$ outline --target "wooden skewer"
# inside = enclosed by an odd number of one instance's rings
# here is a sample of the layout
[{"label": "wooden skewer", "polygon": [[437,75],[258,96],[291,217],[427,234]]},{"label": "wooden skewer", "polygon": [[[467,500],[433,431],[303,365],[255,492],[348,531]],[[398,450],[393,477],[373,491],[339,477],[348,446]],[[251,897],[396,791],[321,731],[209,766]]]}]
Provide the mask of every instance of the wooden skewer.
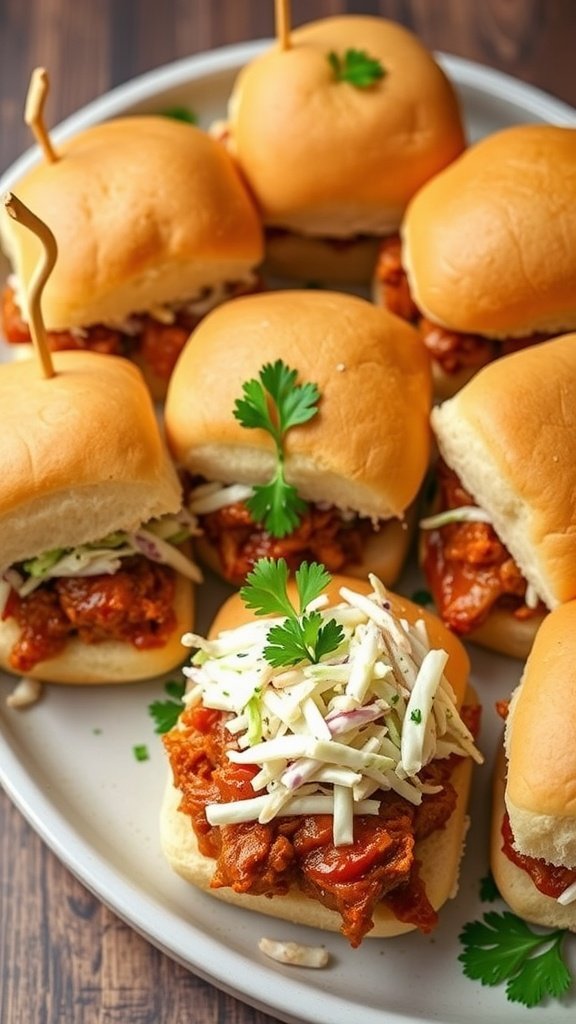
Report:
[{"label": "wooden skewer", "polygon": [[275,10],[276,32],[279,48],[284,51],[291,48],[290,32],[291,30],[291,15],[290,0],[275,0]]},{"label": "wooden skewer", "polygon": [[26,125],[30,127],[48,163],[55,163],[59,158],[53,147],[43,119],[44,106],[49,90],[49,81],[47,71],[43,68],[36,68],[32,73],[26,99],[24,118]]},{"label": "wooden skewer", "polygon": [[55,372],[47,340],[46,330],[41,311],[41,298],[43,290],[57,259],[57,245],[53,234],[44,222],[29,210],[22,201],[10,192],[4,196],[4,205],[9,215],[19,223],[35,234],[42,246],[42,253],[29,285],[28,294],[28,304],[29,326],[34,348],[43,376],[48,379],[54,376]]}]

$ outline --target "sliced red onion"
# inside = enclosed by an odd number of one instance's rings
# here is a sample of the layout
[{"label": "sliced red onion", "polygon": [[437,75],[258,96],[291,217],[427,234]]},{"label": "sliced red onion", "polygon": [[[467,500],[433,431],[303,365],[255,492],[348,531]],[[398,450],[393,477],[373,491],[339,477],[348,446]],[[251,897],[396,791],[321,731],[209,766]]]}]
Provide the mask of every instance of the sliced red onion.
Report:
[{"label": "sliced red onion", "polygon": [[3,577],[17,593],[25,582],[25,578],[16,570],[11,567],[4,572]]},{"label": "sliced red onion", "polygon": [[311,778],[321,766],[318,761],[310,758],[300,758],[292,763],[285,771],[280,778],[281,783],[288,789],[292,791],[296,789]]},{"label": "sliced red onion", "polygon": [[347,711],[342,711],[336,710],[328,714],[325,720],[333,736],[340,735],[347,732],[353,728],[357,728],[381,718],[384,712],[382,707],[376,703]]}]

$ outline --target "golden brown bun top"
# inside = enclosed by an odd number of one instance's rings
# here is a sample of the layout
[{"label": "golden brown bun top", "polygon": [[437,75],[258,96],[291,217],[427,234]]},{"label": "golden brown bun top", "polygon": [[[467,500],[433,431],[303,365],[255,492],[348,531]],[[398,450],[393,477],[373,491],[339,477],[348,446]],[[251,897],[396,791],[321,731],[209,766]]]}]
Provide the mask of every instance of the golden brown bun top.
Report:
[{"label": "golden brown bun top", "polygon": [[515,696],[507,730],[508,776],[507,789],[509,797],[517,807],[539,814],[569,815],[576,820],[576,602],[572,601],[557,608],[545,618],[538,632],[526,665],[521,685]]},{"label": "golden brown bun top", "polygon": [[[462,703],[466,692],[470,667],[469,657],[462,643],[436,616],[402,596],[388,592],[392,613],[397,618],[404,617],[411,623],[424,619],[429,639],[430,649],[444,649],[449,657],[445,675],[455,691],[458,708]],[[216,636],[219,632],[235,628],[254,619],[254,613],[246,608],[238,592],[237,593],[226,600],[217,613],[210,629],[210,637]],[[341,603],[339,592],[342,586],[363,594],[372,593],[372,587],[367,579],[362,580],[348,576],[335,574],[326,592],[330,599],[330,605]],[[297,594],[295,582],[291,578],[288,588],[290,598],[297,603]]]},{"label": "golden brown bun top", "polygon": [[152,517],[179,510],[182,501],[179,480],[162,444],[151,400],[139,371],[125,359],[85,352],[61,352],[52,357],[57,374],[48,380],[42,377],[33,359],[0,366],[0,407],[3,427],[0,433],[0,463],[3,469],[0,484],[0,570],[15,562],[57,547],[67,547],[101,539],[116,529],[133,529]]},{"label": "golden brown bun top", "polygon": [[574,739],[576,728],[576,601],[560,606],[547,616],[538,632],[520,685],[514,693],[507,721],[505,738],[508,761],[508,774],[505,799],[516,848],[527,855],[576,869],[576,746]]},{"label": "golden brown bun top", "polygon": [[429,459],[430,362],[413,327],[362,299],[339,293],[309,290],[276,292],[235,299],[209,314],[192,335],[179,360],[169,386],[165,414],[167,438],[176,462],[211,480],[252,485],[269,480],[275,468],[274,444],[265,431],[243,428],[233,415],[234,404],[242,395],[242,383],[257,377],[263,364],[280,359],[298,372],[298,382],[316,382],[320,392],[319,412],[308,423],[291,429],[285,438],[286,476],[305,500],[327,502],[381,519],[401,515],[416,495]]},{"label": "golden brown bun top", "polygon": [[[255,209],[226,150],[200,129],[164,116],[137,116],[113,120],[90,128],[57,147],[60,158],[56,163],[41,162],[13,186],[18,197],[52,229],[58,243],[59,259],[43,294],[43,313],[49,330],[119,320],[134,312],[144,312],[156,304],[193,298],[203,286],[232,279],[253,267],[262,258],[262,233]],[[2,243],[21,281],[28,282],[39,255],[34,235],[4,214],[1,220]]]},{"label": "golden brown bun top", "polygon": [[494,336],[523,335],[537,332],[558,333],[576,326],[576,128],[532,125],[507,128],[475,144],[447,169],[425,185],[409,205],[403,225],[403,256],[414,301],[428,318],[452,329]]},{"label": "golden brown bun top", "polygon": [[[425,47],[405,27],[377,17],[347,16],[318,20],[292,32],[290,49],[281,51],[276,47],[254,60],[239,74],[229,106],[230,144],[262,210],[265,222],[310,234],[345,236],[360,233],[383,234],[396,228],[408,200],[423,183],[454,159],[465,145],[457,100],[451,84]],[[352,47],[380,61],[386,75],[365,90],[337,80],[327,58],[332,51],[341,57]]]},{"label": "golden brown bun top", "polygon": [[528,580],[549,607],[576,597],[576,334],[571,334],[528,348],[485,366],[464,388],[432,413],[432,421],[441,453],[479,505],[490,514],[493,525]]}]

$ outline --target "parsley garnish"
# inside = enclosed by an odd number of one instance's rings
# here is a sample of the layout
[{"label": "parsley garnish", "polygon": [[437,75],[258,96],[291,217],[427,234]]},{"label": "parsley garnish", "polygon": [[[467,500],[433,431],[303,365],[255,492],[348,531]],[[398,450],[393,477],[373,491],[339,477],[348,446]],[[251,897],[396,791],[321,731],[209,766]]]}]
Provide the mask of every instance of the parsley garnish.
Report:
[{"label": "parsley garnish", "polygon": [[185,690],[185,682],[172,680],[165,684],[165,691],[172,699],[163,701],[159,700],[149,703],[148,710],[155,723],[155,733],[162,734],[168,731],[175,726],[182,709],[182,700]]},{"label": "parsley garnish", "polygon": [[286,615],[286,621],[280,625],[272,626],[267,635],[267,644],[263,652],[266,660],[275,667],[294,665],[304,660],[316,663],[324,656],[333,651],[344,641],[343,628],[333,619],[326,620],[317,610],[306,614],[305,609],[311,601],[315,600],[330,583],[330,575],[321,564],[303,562],[295,574],[299,603],[299,612],[293,606],[287,593],[288,569],[285,559],[262,558],[258,561],[247,577],[246,584],[240,591],[240,595],[246,606],[258,615]]},{"label": "parsley garnish", "polygon": [[368,88],[372,86],[379,80],[385,76],[386,72],[379,60],[371,57],[364,51],[351,48],[346,50],[343,58],[333,51],[326,55],[337,81],[346,81],[358,88]]},{"label": "parsley garnish", "polygon": [[415,722],[417,724],[421,724],[422,720],[422,713],[420,708],[416,708],[411,711],[410,717],[411,721]]},{"label": "parsley garnish", "polygon": [[486,876],[483,877],[480,881],[480,900],[483,902],[493,902],[497,899],[501,898],[499,891],[491,871],[489,870]]},{"label": "parsley garnish", "polygon": [[276,447],[277,464],[275,473],[270,483],[254,486],[252,495],[246,503],[255,522],[262,522],[267,530],[274,536],[280,538],[293,531],[298,525],[307,506],[294,487],[287,483],[284,474],[284,458],[283,441],[288,429],[308,422],[317,412],[319,393],[317,386],[312,383],[296,385],[297,370],[288,368],[281,359],[272,364],[267,362],[259,372],[259,380],[251,379],[243,384],[243,397],[237,400],[233,411],[235,418],[247,429],[263,429],[272,436]]},{"label": "parsley garnish", "polygon": [[411,599],[414,603],[423,607],[434,602],[431,594],[428,590],[424,589],[418,589],[412,594]]},{"label": "parsley garnish", "polygon": [[135,759],[139,762],[143,762],[149,760],[149,752],[147,747],[145,744],[133,745],[133,752]]},{"label": "parsley garnish", "polygon": [[197,115],[189,108],[182,106],[175,106],[161,111],[162,116],[164,116],[194,125],[198,123]]},{"label": "parsley garnish", "polygon": [[547,996],[559,998],[567,991],[571,984],[571,975],[562,958],[561,945],[566,933],[560,929],[543,934],[536,933],[522,920],[510,912],[499,913],[492,912],[484,914],[483,921],[475,921],[466,925],[459,937],[465,951],[458,957],[464,966],[464,972],[467,977],[481,981],[483,985],[495,986],[506,981],[506,993],[509,1000],[530,1007],[536,1006]]}]

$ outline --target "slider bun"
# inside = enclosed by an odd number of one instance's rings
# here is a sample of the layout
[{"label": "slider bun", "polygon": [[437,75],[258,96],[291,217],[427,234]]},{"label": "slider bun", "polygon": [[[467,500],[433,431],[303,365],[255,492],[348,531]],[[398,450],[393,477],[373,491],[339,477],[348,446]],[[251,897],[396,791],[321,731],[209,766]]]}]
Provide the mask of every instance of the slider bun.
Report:
[{"label": "slider bun", "polygon": [[432,412],[432,422],[441,454],[479,505],[488,512],[496,531],[523,573],[549,608],[576,596],[576,333],[514,353],[484,367],[458,394]]},{"label": "slider bun", "polygon": [[[524,854],[576,869],[576,745],[574,741],[576,726],[576,602],[572,601],[555,609],[543,622],[526,665],[521,685],[515,694],[506,725],[506,749],[508,760],[506,803],[517,848]],[[576,906],[572,911],[576,918]]]},{"label": "slider bun", "polygon": [[[215,862],[199,852],[195,833],[188,816],[179,811],[180,793],[169,780],[163,799],[160,821],[160,838],[163,852],[173,870],[196,887],[227,903],[293,923],[335,932],[340,931],[342,921],[340,915],[295,888],[284,895],[275,895],[271,898],[264,895],[236,893],[232,888],[210,888]],[[458,794],[457,805],[445,828],[436,831],[416,846],[416,856],[421,865],[420,874],[430,901],[437,911],[450,898],[456,896],[459,870],[468,823],[466,812],[471,774],[471,763],[469,759],[459,763],[451,777]],[[374,927],[364,938],[391,937],[414,930],[414,925],[400,922],[386,906],[380,904],[374,913]]]},{"label": "slider bun", "polygon": [[[414,504],[408,509],[404,520],[392,519],[381,523],[378,530],[363,537],[362,558],[360,562],[346,564],[346,573],[356,579],[366,579],[368,572],[374,572],[386,586],[392,586],[397,580],[405,563],[414,534],[416,522],[416,508]],[[195,551],[201,561],[216,573],[225,578],[217,547],[203,534],[195,539]]]},{"label": "slider bun", "polygon": [[[377,17],[345,16],[315,21],[292,32],[290,49],[282,51],[275,47],[254,60],[238,75],[229,106],[229,144],[260,206],[265,223],[307,234],[345,237],[357,234],[384,235],[396,229],[408,200],[421,185],[460,154],[465,144],[457,99],[450,83],[427,49],[404,27]],[[368,89],[337,81],[327,56],[332,50],[342,58],[351,47],[381,61],[386,75]]]},{"label": "slider bun", "polygon": [[0,497],[1,569],[54,548],[65,548],[96,541],[117,530],[133,530],[149,519],[181,509],[180,483],[161,440],[152,404],[139,371],[124,359],[87,352],[60,352],[52,355],[56,375],[48,380],[42,377],[35,359],[0,365],[0,405],[3,429],[0,433],[0,462],[3,470]]},{"label": "slider bun", "polygon": [[[284,896],[267,897],[262,895],[239,894],[228,888],[209,888],[214,871],[214,860],[199,853],[195,835],[188,816],[179,811],[180,792],[168,781],[161,812],[161,843],[163,851],[173,870],[197,887],[226,902],[298,924],[308,925],[330,931],[340,931],[341,916],[295,889]],[[421,872],[431,904],[437,909],[456,893],[458,872],[468,822],[466,811],[472,766],[470,759],[460,760],[451,778],[458,795],[457,806],[446,827],[433,833],[416,846],[416,857],[421,863]],[[458,705],[465,698],[470,703],[476,703],[476,696],[467,686],[469,660],[464,648],[436,617],[398,595],[389,595],[394,613],[407,617],[411,622],[422,617],[426,623],[431,645],[445,649],[450,656],[445,673],[457,695]],[[209,635],[214,636],[221,630],[234,628],[253,618],[236,593],[225,602],[215,619]],[[388,937],[411,931],[414,926],[400,922],[386,907],[379,906],[374,916],[374,927],[367,937]],[[368,582],[342,576],[334,576],[328,592],[333,603],[337,603],[339,587],[346,586],[363,593],[372,592]],[[294,582],[290,584],[294,595]]]},{"label": "slider bun", "polygon": [[545,895],[538,890],[527,872],[512,862],[502,851],[502,841],[501,828],[505,810],[504,802],[506,767],[504,749],[500,750],[495,769],[493,795],[491,838],[491,869],[498,888],[502,897],[514,912],[527,921],[539,925],[576,931],[576,902],[564,907],[554,898]]},{"label": "slider bun", "polygon": [[179,359],[169,387],[165,415],[168,442],[175,460],[192,472],[213,480],[251,484],[269,481],[276,463],[272,438],[262,430],[243,428],[233,415],[234,402],[241,397],[243,383],[257,376],[264,363],[280,359],[298,371],[298,382],[316,382],[321,395],[318,414],[307,423],[288,431],[285,442],[285,475],[306,501],[330,503],[375,518],[401,517],[415,497],[427,466],[430,440],[428,420],[431,396],[429,361],[413,327],[358,297],[321,291],[285,291],[238,298],[211,312],[195,331]]},{"label": "slider bun", "polygon": [[[105,641],[94,644],[87,644],[74,637],[68,640],[64,649],[55,657],[42,661],[25,675],[30,678],[46,682],[66,684],[109,684],[133,682],[154,677],[170,671],[182,664],[186,655],[181,644],[181,637],[183,633],[192,629],[194,624],[194,589],[189,580],[177,574],[174,607],[177,618],[176,625],[163,647],[140,650],[127,641]],[[0,621],[0,667],[8,672],[15,673],[9,662],[10,653],[20,634],[20,629],[14,618]]]},{"label": "slider bun", "polygon": [[466,635],[465,639],[481,646],[502,654],[519,659],[525,660],[530,652],[537,631],[544,618],[544,614],[535,614],[526,619],[517,619],[509,609],[499,607],[495,607],[481,625]]},{"label": "slider bun", "polygon": [[[128,314],[148,311],[158,304],[190,300],[205,286],[243,278],[262,259],[262,232],[254,207],[226,150],[200,129],[163,116],[139,116],[113,120],[90,128],[58,146],[59,161],[38,164],[13,186],[18,197],[51,228],[58,244],[59,258],[43,293],[42,308],[47,329],[52,330],[122,321]],[[0,219],[2,243],[20,283],[18,298],[26,316],[27,307],[24,295],[40,253],[34,234],[14,222],[4,210]]]},{"label": "slider bun", "polygon": [[377,259],[379,244],[378,237],[361,236],[348,240],[335,240],[324,237],[307,236],[288,231],[277,232],[273,230],[265,233],[265,261],[262,272],[270,277],[295,279],[303,283],[336,286],[340,285],[353,286],[369,282]]},{"label": "slider bun", "polygon": [[482,140],[421,189],[409,205],[403,225],[403,259],[414,301],[425,316],[449,328],[496,337],[521,336],[537,332],[556,333],[576,327],[576,129],[544,125],[509,127]]}]

